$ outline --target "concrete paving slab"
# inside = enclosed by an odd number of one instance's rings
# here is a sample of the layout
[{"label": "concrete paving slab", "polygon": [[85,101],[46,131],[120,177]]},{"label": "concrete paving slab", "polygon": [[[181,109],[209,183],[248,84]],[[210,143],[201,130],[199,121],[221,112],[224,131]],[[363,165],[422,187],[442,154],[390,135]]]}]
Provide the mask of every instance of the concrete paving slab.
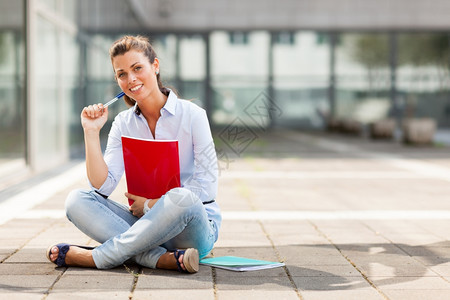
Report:
[{"label": "concrete paving slab", "polygon": [[260,290],[255,289],[251,290],[217,290],[217,299],[220,300],[224,299],[228,300],[257,299],[266,299],[289,300],[298,300],[299,298],[296,292],[292,290]]},{"label": "concrete paving slab", "polygon": [[419,246],[413,246],[406,244],[400,244],[399,247],[405,252],[412,256],[417,257],[446,257],[450,258],[450,241],[442,241],[442,242],[434,244],[423,245]]},{"label": "concrete paving slab", "polygon": [[317,230],[314,228],[308,220],[264,220],[260,222],[263,224],[264,228],[268,234],[272,235],[274,234],[278,235],[287,234],[299,234],[300,236],[307,235],[318,234]]},{"label": "concrete paving slab", "polygon": [[57,276],[61,274],[61,270],[55,269],[54,265],[46,263],[6,263],[2,263],[0,266],[0,275],[53,275]]},{"label": "concrete paving slab", "polygon": [[446,241],[450,240],[450,232],[448,229],[448,222],[444,220],[419,220],[415,222],[417,226],[428,232],[430,232]]},{"label": "concrete paving slab", "polygon": [[328,240],[321,236],[317,234],[303,234],[299,229],[299,233],[294,233],[278,234],[272,233],[269,235],[274,244],[281,246],[297,245],[301,245],[305,246],[308,245],[312,246],[317,245],[322,245],[328,243]]},{"label": "concrete paving slab", "polygon": [[436,273],[441,276],[448,278],[450,277],[450,263],[448,263],[444,265],[430,266],[429,268]]},{"label": "concrete paving slab", "polygon": [[295,251],[299,251],[296,253],[301,256],[342,256],[338,249],[333,245],[329,244],[317,244],[313,245],[305,244],[307,245],[301,244],[296,244],[288,246],[283,246],[285,245],[280,246],[276,243],[277,247],[276,247],[280,252],[291,249],[293,246],[295,249]]},{"label": "concrete paving slab", "polygon": [[436,244],[441,243],[446,241],[443,239],[430,233],[401,233],[399,234],[384,234],[385,237],[394,243],[399,244],[405,244],[413,246],[420,246]]},{"label": "concrete paving slab", "polygon": [[56,283],[53,287],[52,291],[56,292],[79,291],[88,291],[95,292],[99,291],[112,290],[131,291],[134,283],[134,276],[129,274],[125,274],[122,276],[98,275],[70,275],[64,274]]},{"label": "concrete paving slab", "polygon": [[325,256],[302,256],[298,257],[299,255],[292,257],[293,256],[288,257],[284,255],[281,255],[282,260],[288,265],[305,266],[342,266],[346,266],[350,264],[344,257],[340,256],[333,256],[329,255]]},{"label": "concrete paving slab", "polygon": [[105,291],[94,291],[96,292],[88,291],[72,291],[68,292],[66,291],[53,291],[44,299],[49,300],[100,300],[119,299],[123,300],[130,299],[131,292],[125,291],[109,291],[103,290]]},{"label": "concrete paving slab", "polygon": [[[378,220],[364,220],[364,224],[365,224],[380,234],[395,233],[399,234],[400,233],[409,233],[426,232],[419,223],[422,220],[413,220],[415,221],[407,220],[391,220],[388,222],[381,222]],[[426,220],[425,222],[430,222],[430,220]]]},{"label": "concrete paving slab", "polygon": [[302,298],[305,300],[321,300],[325,299],[342,300],[362,300],[360,299],[369,300],[385,300],[386,298],[381,294],[375,290],[334,290],[330,291],[301,291]]},{"label": "concrete paving slab", "polygon": [[220,234],[227,233],[239,234],[240,233],[249,233],[253,234],[262,235],[263,231],[260,224],[256,221],[250,220],[239,220],[237,221],[225,220],[222,222]]},{"label": "concrete paving slab", "polygon": [[212,276],[201,276],[194,274],[179,274],[182,276],[175,274],[176,270],[172,274],[168,275],[157,275],[156,273],[151,275],[139,275],[138,280],[136,286],[136,291],[143,290],[148,290],[161,289],[165,290],[184,289],[213,289]]},{"label": "concrete paving slab", "polygon": [[330,291],[353,290],[369,290],[373,289],[371,285],[361,276],[319,276],[315,277],[293,276],[292,278],[297,287],[301,291]]},{"label": "concrete paving slab", "polygon": [[37,248],[32,248],[30,249],[21,249],[15,253],[4,262],[9,263],[19,263],[23,262],[30,263],[47,263],[49,262],[46,256],[46,249]]},{"label": "concrete paving slab", "polygon": [[436,254],[438,255],[422,256],[415,256],[414,258],[418,261],[422,263],[427,266],[434,266],[446,264],[450,262],[450,257],[446,256],[448,255],[443,256]]},{"label": "concrete paving slab", "polygon": [[301,267],[297,266],[287,265],[291,276],[298,277],[346,277],[359,276],[360,272],[353,267],[353,266],[349,264],[347,265],[338,265],[340,266],[332,265],[321,265],[305,267]]},{"label": "concrete paving slab", "polygon": [[444,279],[440,277],[406,277],[402,276],[388,277],[375,277],[371,276],[369,278],[376,286],[382,290],[411,290],[409,291],[418,290],[422,290],[426,289],[435,290],[447,290],[450,294],[450,283]]},{"label": "concrete paving slab", "polygon": [[33,230],[29,229],[31,228],[14,228],[13,230],[10,228],[0,228],[0,236],[2,240],[7,238],[10,237],[16,239],[22,239],[27,240],[25,239],[30,239],[40,232],[43,229]]},{"label": "concrete paving slab", "polygon": [[293,245],[289,246],[280,246],[276,248],[279,253],[281,257],[287,264],[291,264],[300,266],[323,265],[349,265],[349,263],[337,250],[335,254],[326,253],[328,254],[323,255],[307,254],[303,254],[301,251],[304,245]]},{"label": "concrete paving slab", "polygon": [[383,291],[389,298],[391,300],[402,300],[406,299],[411,300],[422,300],[426,299],[439,300],[449,300],[449,290],[434,290],[430,289],[420,290],[414,290],[412,291],[408,289],[406,290],[387,290]]},{"label": "concrete paving slab", "polygon": [[184,299],[188,300],[193,299],[200,299],[211,300],[215,299],[214,293],[214,289],[174,289],[170,290],[164,289],[154,289],[152,290],[136,290],[133,294],[133,299],[136,300],[159,299],[180,299],[180,300]]},{"label": "concrete paving slab", "polygon": [[43,293],[47,291],[50,286],[54,283],[58,276],[54,274],[52,275],[38,274],[40,275],[4,275],[0,276],[0,292],[3,293],[12,292],[10,293],[21,292]]},{"label": "concrete paving slab", "polygon": [[260,277],[262,276],[251,276],[251,273],[249,271],[248,276],[238,276],[240,277],[232,276],[216,276],[216,285],[218,290],[265,290],[279,291],[292,290],[293,288],[292,284],[289,279],[286,275],[282,276]]},{"label": "concrete paving slab", "polygon": [[394,277],[398,276],[413,277],[429,276],[434,277],[438,275],[430,269],[423,265],[418,263],[405,265],[389,265],[382,263],[375,262],[371,262],[363,265],[357,264],[357,266],[365,275],[370,277],[375,276],[390,276]]},{"label": "concrete paving slab", "polygon": [[224,247],[267,247],[271,246],[270,242],[265,235],[261,232],[257,234],[249,232],[239,232],[241,233],[233,232],[221,232],[219,240],[216,242],[215,247],[221,248]]},{"label": "concrete paving slab", "polygon": [[394,244],[389,242],[384,243],[370,243],[362,244],[364,243],[346,244],[339,244],[335,246],[339,248],[339,250],[342,254],[348,257],[371,256],[381,255],[388,254],[401,256],[410,255],[402,249],[398,244]]},{"label": "concrete paving slab", "polygon": [[18,239],[3,237],[5,238],[0,239],[0,249],[4,250],[9,249],[19,249],[25,245],[28,240],[29,239]]},{"label": "concrete paving slab", "polygon": [[39,291],[34,292],[32,291],[28,292],[24,292],[19,290],[12,292],[3,292],[0,288],[0,299],[17,300],[42,300],[44,296],[44,292],[37,292]]},{"label": "concrete paving slab", "polygon": [[64,242],[74,245],[96,246],[97,244],[92,241],[91,239],[86,236],[79,233],[76,235],[71,235],[69,231],[66,237],[50,236],[52,237],[45,236],[41,236],[41,235],[36,238],[34,238],[27,243],[22,249],[41,249],[44,253],[51,246]]},{"label": "concrete paving slab", "polygon": [[385,238],[373,232],[367,228],[361,223],[357,222],[344,222],[344,224],[339,224],[342,222],[336,222],[339,226],[343,226],[347,228],[324,228],[319,224],[315,221],[314,221],[319,231],[324,234],[324,236],[335,244],[369,244],[384,243],[388,241]]},{"label": "concrete paving slab", "polygon": [[358,265],[364,265],[372,263],[379,263],[387,265],[398,266],[405,266],[409,265],[413,266],[418,265],[423,265],[418,262],[412,257],[406,254],[392,254],[386,253],[370,254],[368,253],[364,255],[364,253],[360,253],[359,255],[347,256],[352,262]]},{"label": "concrete paving slab", "polygon": [[16,251],[18,250],[15,248],[6,248],[6,247],[4,248],[0,247],[0,255],[7,255],[15,252]]},{"label": "concrete paving slab", "polygon": [[48,220],[44,219],[27,219],[15,218],[1,225],[2,229],[15,228],[19,228],[23,229],[26,228],[30,230],[30,232],[35,232],[39,231],[47,226],[48,226]]},{"label": "concrete paving slab", "polygon": [[306,244],[310,245],[325,244],[329,244],[328,240],[323,236],[311,225],[310,221],[303,220],[301,221],[296,220],[282,221],[275,221],[265,220],[261,222],[265,231],[270,237],[273,242],[277,245],[293,245]]},{"label": "concrete paving slab", "polygon": [[130,275],[131,276],[138,275],[140,267],[136,265],[125,263],[127,264],[111,269],[105,270],[101,270],[89,268],[70,267],[65,271],[65,275],[69,275],[90,276],[126,276]]},{"label": "concrete paving slab", "polygon": [[0,262],[2,262],[7,259],[10,255],[10,253],[3,253],[5,254],[0,254]]}]

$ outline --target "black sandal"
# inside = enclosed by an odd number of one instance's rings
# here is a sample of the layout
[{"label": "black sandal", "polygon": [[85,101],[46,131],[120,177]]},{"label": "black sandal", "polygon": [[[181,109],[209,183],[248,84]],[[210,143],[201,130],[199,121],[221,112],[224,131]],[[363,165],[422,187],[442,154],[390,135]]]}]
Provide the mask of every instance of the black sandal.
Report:
[{"label": "black sandal", "polygon": [[[48,248],[47,251],[46,255],[49,261],[55,264],[59,267],[68,267],[68,266],[65,262],[65,257],[71,246],[77,247],[89,250],[92,250],[96,248],[94,247],[85,246],[66,244],[68,243],[58,243],[60,244],[53,245]],[[51,251],[53,247],[57,247],[59,250],[57,259],[54,261],[51,260],[50,256],[52,253]]]},{"label": "black sandal", "polygon": [[[175,256],[177,266],[179,271],[183,273],[194,273],[198,272],[199,268],[199,255],[197,249],[191,248],[189,248],[185,250],[175,250],[174,253],[174,258]],[[180,263],[179,261],[179,257],[184,254],[183,258],[183,262],[182,262],[185,268],[185,269],[182,268]]]}]

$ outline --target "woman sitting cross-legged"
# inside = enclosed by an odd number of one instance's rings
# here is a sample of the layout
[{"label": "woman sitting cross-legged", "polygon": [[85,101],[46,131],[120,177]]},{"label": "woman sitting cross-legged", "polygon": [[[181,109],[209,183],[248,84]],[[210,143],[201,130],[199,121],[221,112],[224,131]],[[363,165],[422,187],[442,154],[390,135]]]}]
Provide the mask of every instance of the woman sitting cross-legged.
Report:
[{"label": "woman sitting cross-legged", "polygon": [[[172,269],[193,273],[198,271],[200,259],[209,253],[217,240],[221,221],[220,209],[215,200],[218,181],[217,159],[208,120],[205,111],[190,101],[179,99],[175,93],[161,84],[159,61],[147,38],[139,36],[124,36],[111,46],[110,55],[115,77],[125,96],[125,101],[132,107],[117,115],[112,125],[104,156],[100,145],[99,132],[108,119],[108,109],[101,104],[88,106],[82,110],[81,117],[85,140],[87,176],[92,190],[73,190],[66,199],[66,213],[69,220],[84,233],[102,245],[94,248],[63,243],[50,246],[47,252],[48,259],[59,266],[76,266],[103,269],[113,268],[130,259],[143,266],[151,268]],[[126,197],[135,202],[129,207],[105,197],[113,192],[124,172],[121,136],[162,140],[178,140],[181,187],[172,189],[158,199],[150,199],[126,193]]]}]

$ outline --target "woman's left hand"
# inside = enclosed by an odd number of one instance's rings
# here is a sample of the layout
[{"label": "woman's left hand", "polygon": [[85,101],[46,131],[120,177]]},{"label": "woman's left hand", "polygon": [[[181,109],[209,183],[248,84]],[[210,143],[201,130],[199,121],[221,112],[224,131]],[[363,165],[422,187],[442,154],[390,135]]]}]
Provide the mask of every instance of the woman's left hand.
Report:
[{"label": "woman's left hand", "polygon": [[144,214],[143,212],[144,204],[147,199],[144,197],[137,196],[129,193],[125,193],[125,196],[129,199],[133,200],[133,204],[131,205],[129,209],[131,213],[135,216],[139,218],[143,216]]},{"label": "woman's left hand", "polygon": [[[144,211],[144,205],[147,198],[139,196],[134,195],[126,192],[125,195],[127,198],[133,200],[133,204],[131,205],[129,209],[131,213],[135,216],[139,218],[141,218],[144,214],[143,209]],[[160,198],[156,199],[151,199],[148,204],[149,208],[151,208],[159,199]]]}]

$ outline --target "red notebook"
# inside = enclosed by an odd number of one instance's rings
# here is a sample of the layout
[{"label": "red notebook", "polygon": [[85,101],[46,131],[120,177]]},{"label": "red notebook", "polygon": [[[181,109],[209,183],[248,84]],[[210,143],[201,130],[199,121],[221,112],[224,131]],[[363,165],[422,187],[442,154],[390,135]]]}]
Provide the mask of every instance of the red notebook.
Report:
[{"label": "red notebook", "polygon": [[[179,160],[178,141],[174,140],[150,140],[134,138],[122,136],[122,145],[124,160],[126,179],[128,192],[134,195],[145,197],[149,199],[154,199],[159,198],[172,188],[180,187],[180,173]],[[134,202],[128,199],[130,205]]]}]

